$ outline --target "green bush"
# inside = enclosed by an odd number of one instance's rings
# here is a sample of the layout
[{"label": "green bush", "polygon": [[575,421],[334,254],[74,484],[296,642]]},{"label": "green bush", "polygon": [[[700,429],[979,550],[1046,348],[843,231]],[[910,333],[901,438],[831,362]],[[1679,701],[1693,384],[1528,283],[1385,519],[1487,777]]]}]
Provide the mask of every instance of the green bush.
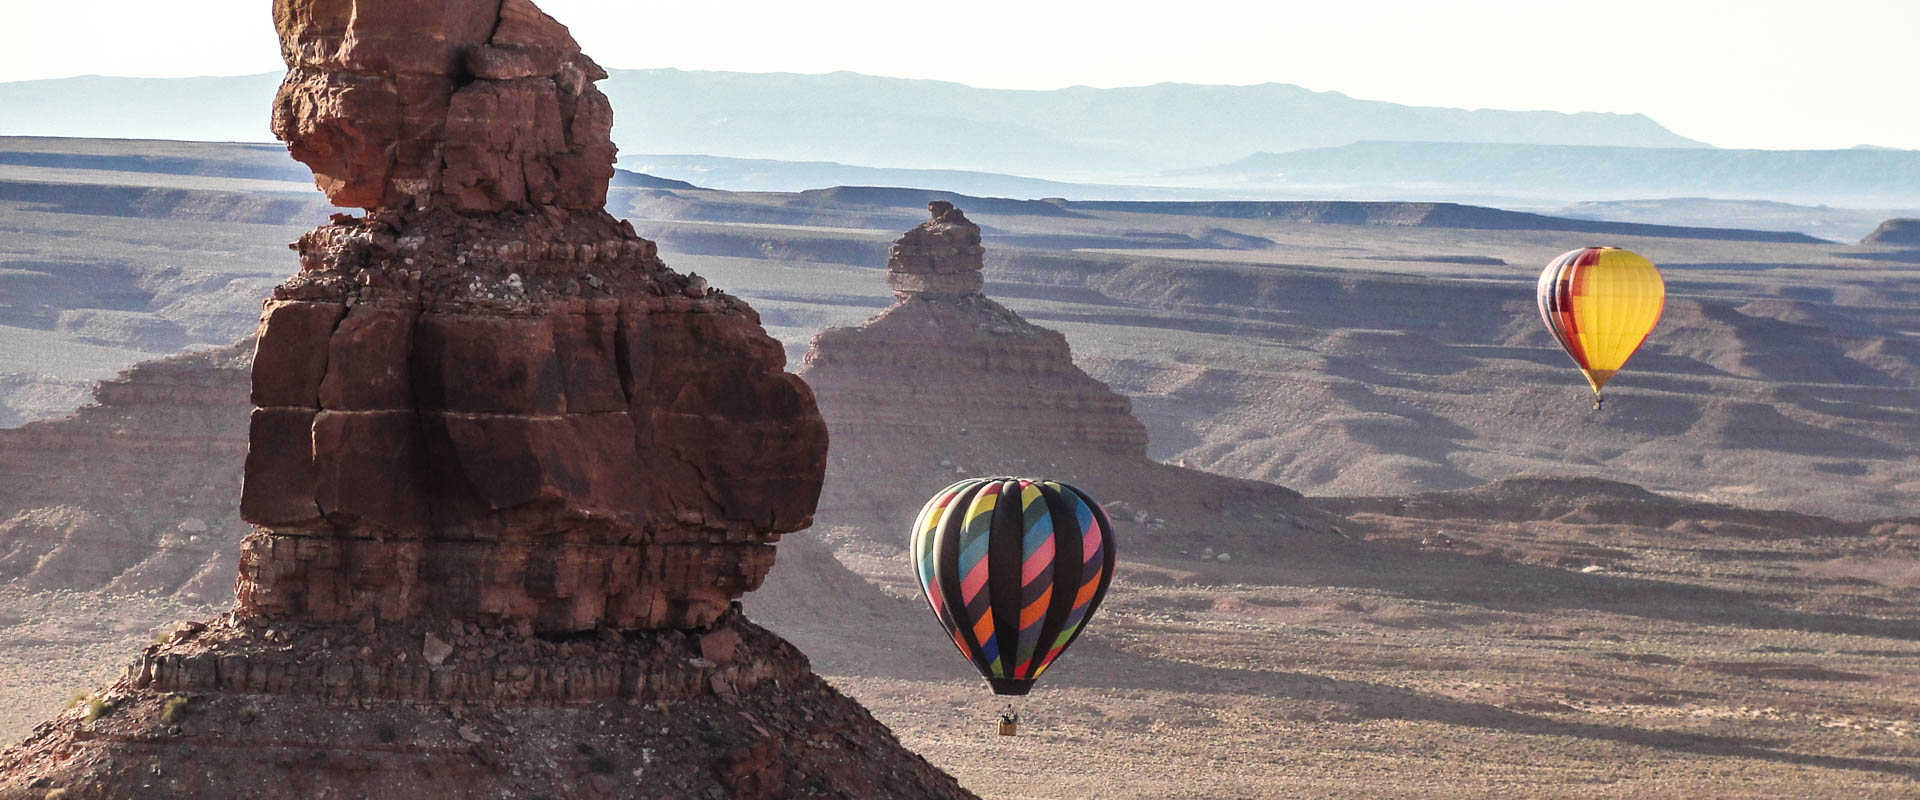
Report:
[{"label": "green bush", "polygon": [[183,694],[173,694],[164,701],[160,716],[161,721],[165,723],[177,723],[186,717],[189,711],[189,699]]},{"label": "green bush", "polygon": [[86,702],[86,710],[83,716],[83,721],[90,723],[104,716],[113,710],[113,705],[97,695],[90,695]]}]

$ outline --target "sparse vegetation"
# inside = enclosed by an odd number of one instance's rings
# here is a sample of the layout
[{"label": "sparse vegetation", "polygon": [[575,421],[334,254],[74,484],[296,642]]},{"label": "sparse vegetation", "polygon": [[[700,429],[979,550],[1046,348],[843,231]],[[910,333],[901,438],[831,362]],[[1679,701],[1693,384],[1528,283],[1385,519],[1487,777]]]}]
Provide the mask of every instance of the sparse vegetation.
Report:
[{"label": "sparse vegetation", "polygon": [[376,729],[376,737],[379,742],[384,743],[392,743],[397,740],[397,730],[390,724],[380,724]]},{"label": "sparse vegetation", "polygon": [[161,721],[170,724],[177,723],[185,719],[190,709],[190,702],[188,696],[176,693],[171,695],[163,702],[160,717]]},{"label": "sparse vegetation", "polygon": [[91,723],[110,713],[113,709],[114,705],[102,697],[97,695],[89,695],[85,703],[85,711],[82,718],[84,722]]}]

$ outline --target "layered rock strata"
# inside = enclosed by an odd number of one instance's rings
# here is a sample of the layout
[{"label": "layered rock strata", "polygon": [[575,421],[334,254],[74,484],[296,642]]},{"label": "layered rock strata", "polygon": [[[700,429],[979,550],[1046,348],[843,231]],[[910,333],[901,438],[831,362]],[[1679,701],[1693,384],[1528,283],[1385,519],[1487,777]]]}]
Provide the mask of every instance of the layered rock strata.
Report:
[{"label": "layered rock strata", "polygon": [[[1147,428],[1131,414],[1131,401],[1077,368],[1064,335],[1032,323],[981,293],[983,254],[980,229],[949,203],[934,201],[928,221],[903,235],[890,251],[886,276],[897,302],[859,327],[826,329],[812,338],[801,373],[813,387],[835,443],[818,514],[830,526],[858,531],[878,544],[903,547],[911,510],[958,477],[1003,474],[1043,476],[1066,480],[1090,492],[1113,512],[1125,553],[1193,554],[1269,549],[1275,536],[1289,537],[1291,552],[1341,543],[1331,516],[1306,506],[1296,492],[1272,484],[1227,478],[1154,462],[1147,457]],[[791,622],[780,609],[768,609],[780,625]]]},{"label": "layered rock strata", "polygon": [[948,202],[930,202],[931,219],[899,237],[888,254],[887,281],[898,301],[858,328],[831,328],[818,333],[810,344],[802,374],[822,377],[815,387],[834,434],[858,440],[877,436],[940,439],[951,433],[987,440],[1024,440],[1035,453],[1062,447],[1136,459],[1146,458],[1147,431],[1131,414],[1131,402],[1074,366],[1068,341],[1059,333],[1030,323],[983,294],[981,230]]},{"label": "layered rock strata", "polygon": [[58,790],[71,800],[119,797],[259,800],[294,797],[573,798],[971,798],[950,778],[903,750],[883,725],[812,673],[798,650],[732,612],[704,630],[629,631],[555,642],[513,627],[396,625],[367,631],[229,617],[184,625],[133,661],[121,679],[34,730],[25,743],[0,755],[0,799],[41,800]]},{"label": "layered rock strata", "polygon": [[247,445],[248,381],[246,366],[254,345],[248,343],[142,363],[94,387],[94,402],[67,417],[0,431],[0,580],[33,590],[56,589],[175,594],[199,602],[219,600],[231,592],[234,575],[233,545],[245,531],[236,503]]},{"label": "layered rock strata", "polygon": [[810,521],[823,462],[825,434],[806,384],[782,371],[783,353],[742,302],[665,270],[650,244],[606,216],[505,213],[482,220],[433,210],[340,220],[301,239],[304,272],[277,291],[264,314],[254,372],[252,440],[241,512],[261,529],[243,544],[238,606],[244,614],[326,623],[432,615],[488,622],[528,617],[541,632],[705,625],[761,580],[773,562],[772,540]]},{"label": "layered rock strata", "polygon": [[733,610],[773,566],[775,540],[810,523],[825,468],[826,430],[807,384],[784,370],[784,353],[744,302],[667,269],[652,244],[602,209],[613,153],[607,104],[590,83],[603,76],[560,25],[523,0],[278,0],[273,8],[290,70],[276,103],[273,126],[336,204],[368,208],[366,216],[339,215],[294,243],[301,269],[265,303],[255,352],[241,516],[255,527],[241,545],[234,611],[213,623],[188,623],[146,652],[113,687],[93,695],[0,757],[0,798],[283,796],[971,798],[809,670],[804,657]]},{"label": "layered rock strata", "polygon": [[340,216],[296,242],[303,272],[276,290],[261,323],[243,515],[261,528],[243,544],[238,595],[241,614],[324,623],[430,615],[484,622],[529,618],[540,632],[706,625],[760,581],[773,562],[772,540],[809,523],[823,464],[825,434],[806,384],[782,371],[784,356],[745,303],[664,268],[654,245],[602,210],[613,157],[610,109],[592,82],[604,76],[561,26],[524,0],[358,3],[280,1],[274,9],[290,71],[275,102],[274,127],[335,203],[378,209],[363,218]]}]

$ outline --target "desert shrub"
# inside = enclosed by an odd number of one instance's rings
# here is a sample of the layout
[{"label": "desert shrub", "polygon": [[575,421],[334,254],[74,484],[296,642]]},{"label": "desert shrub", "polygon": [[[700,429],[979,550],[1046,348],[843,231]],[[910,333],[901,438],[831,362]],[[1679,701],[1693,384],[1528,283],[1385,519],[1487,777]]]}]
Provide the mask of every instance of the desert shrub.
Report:
[{"label": "desert shrub", "polygon": [[183,694],[173,694],[163,703],[160,717],[162,722],[169,723],[176,723],[185,718],[189,710],[189,699]]},{"label": "desert shrub", "polygon": [[113,709],[113,705],[97,695],[90,695],[86,702],[86,710],[83,716],[83,722],[92,722],[106,715]]}]

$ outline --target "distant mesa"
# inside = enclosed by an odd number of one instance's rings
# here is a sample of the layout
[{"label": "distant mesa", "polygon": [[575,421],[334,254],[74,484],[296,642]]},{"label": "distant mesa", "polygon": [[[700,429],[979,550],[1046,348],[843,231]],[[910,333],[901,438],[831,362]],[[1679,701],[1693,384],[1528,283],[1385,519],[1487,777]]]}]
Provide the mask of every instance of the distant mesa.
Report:
[{"label": "distant mesa", "polygon": [[1884,221],[1872,232],[1863,239],[1862,244],[1920,245],[1920,218],[1896,218]]}]

